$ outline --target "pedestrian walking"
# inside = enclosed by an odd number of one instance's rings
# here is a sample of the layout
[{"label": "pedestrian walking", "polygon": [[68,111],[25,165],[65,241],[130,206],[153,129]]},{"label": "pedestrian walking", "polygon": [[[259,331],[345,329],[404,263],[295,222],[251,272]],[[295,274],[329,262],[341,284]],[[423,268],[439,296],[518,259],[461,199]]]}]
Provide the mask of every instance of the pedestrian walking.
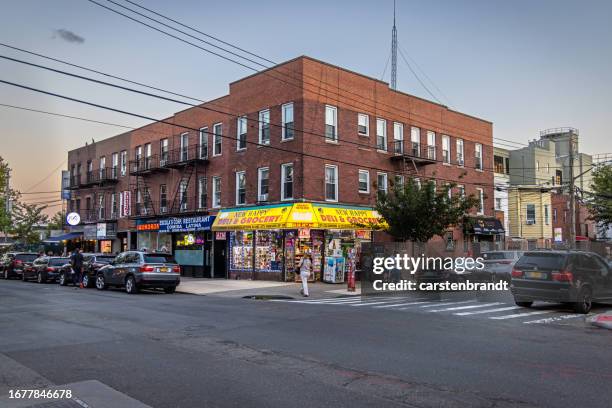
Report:
[{"label": "pedestrian walking", "polygon": [[83,288],[82,279],[82,272],[83,262],[84,258],[82,254],[82,250],[78,247],[73,254],[71,258],[71,262],[74,273],[75,274],[74,279],[76,279],[76,283],[73,279],[73,286],[74,284],[76,287],[77,281],[80,288]]},{"label": "pedestrian walking", "polygon": [[305,253],[300,262],[298,266],[302,283],[302,288],[299,292],[305,297],[309,297],[308,284],[308,280],[310,276],[312,268],[312,263],[311,258],[309,253]]}]

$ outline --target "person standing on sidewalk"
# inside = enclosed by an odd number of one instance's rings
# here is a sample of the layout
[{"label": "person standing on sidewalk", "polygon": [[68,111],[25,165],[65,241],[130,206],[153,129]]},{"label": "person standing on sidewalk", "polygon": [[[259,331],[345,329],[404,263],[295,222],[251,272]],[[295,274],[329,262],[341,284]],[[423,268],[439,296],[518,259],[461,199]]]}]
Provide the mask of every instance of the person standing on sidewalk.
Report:
[{"label": "person standing on sidewalk", "polygon": [[[80,288],[83,288],[82,279],[82,272],[83,262],[84,258],[82,254],[82,250],[78,247],[72,257],[72,265],[75,275],[75,277],[78,282]],[[76,286],[77,282],[72,282]]]},{"label": "person standing on sidewalk", "polygon": [[302,283],[302,288],[299,292],[305,297],[309,297],[308,284],[308,280],[310,276],[312,268],[312,263],[311,258],[309,253],[305,253],[300,262],[298,266]]}]

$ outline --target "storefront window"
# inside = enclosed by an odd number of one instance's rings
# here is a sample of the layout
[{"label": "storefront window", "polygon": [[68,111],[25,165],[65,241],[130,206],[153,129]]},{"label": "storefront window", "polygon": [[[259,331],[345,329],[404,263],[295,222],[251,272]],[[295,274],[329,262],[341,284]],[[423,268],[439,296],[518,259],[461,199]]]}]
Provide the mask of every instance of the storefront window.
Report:
[{"label": "storefront window", "polygon": [[257,231],[256,235],[255,262],[256,271],[261,272],[282,272],[283,262],[283,253],[282,248],[283,240],[281,231]]},{"label": "storefront window", "polygon": [[236,231],[230,233],[230,269],[234,271],[240,271],[251,272],[253,267],[253,243],[254,231]]},{"label": "storefront window", "polygon": [[162,233],[154,231],[139,231],[137,238],[137,248],[140,250],[145,250],[151,252],[170,252],[172,248],[172,237],[170,233]]}]

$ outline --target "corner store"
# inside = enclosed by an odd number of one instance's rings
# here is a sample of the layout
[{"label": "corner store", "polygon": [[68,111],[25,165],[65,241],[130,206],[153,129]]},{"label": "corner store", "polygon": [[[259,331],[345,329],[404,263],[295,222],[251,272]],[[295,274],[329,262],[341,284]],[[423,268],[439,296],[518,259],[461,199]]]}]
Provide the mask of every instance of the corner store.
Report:
[{"label": "corner store", "polygon": [[228,245],[228,278],[292,281],[296,278],[296,268],[305,252],[310,252],[313,260],[313,273],[311,280],[343,283],[346,271],[359,269],[358,262],[361,242],[371,240],[371,231],[385,228],[384,222],[377,212],[368,207],[346,206],[331,204],[301,202],[303,203],[284,203],[272,205],[223,209],[218,214],[211,229],[217,233],[226,232]]}]

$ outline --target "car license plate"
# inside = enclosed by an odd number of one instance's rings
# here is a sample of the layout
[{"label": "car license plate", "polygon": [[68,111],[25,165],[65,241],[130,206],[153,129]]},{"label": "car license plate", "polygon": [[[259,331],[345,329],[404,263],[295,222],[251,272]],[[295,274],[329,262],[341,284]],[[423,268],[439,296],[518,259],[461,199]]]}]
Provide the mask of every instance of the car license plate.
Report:
[{"label": "car license plate", "polygon": [[545,273],[541,272],[526,272],[525,274],[527,278],[538,279],[543,279],[546,277]]},{"label": "car license plate", "polygon": [[162,272],[168,272],[169,270],[170,269],[166,267],[163,267],[159,268],[159,271]]}]

